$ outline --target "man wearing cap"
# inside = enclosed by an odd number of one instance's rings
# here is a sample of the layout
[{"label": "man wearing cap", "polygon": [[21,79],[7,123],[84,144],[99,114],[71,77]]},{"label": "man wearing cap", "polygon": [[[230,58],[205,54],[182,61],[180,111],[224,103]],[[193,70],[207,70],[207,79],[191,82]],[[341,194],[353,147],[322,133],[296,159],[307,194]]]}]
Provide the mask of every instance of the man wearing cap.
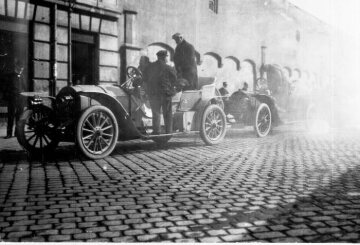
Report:
[{"label": "man wearing cap", "polygon": [[175,41],[177,45],[175,49],[174,60],[175,67],[177,72],[178,76],[187,80],[188,80],[190,85],[185,87],[184,90],[191,90],[198,89],[198,84],[197,67],[195,54],[195,50],[192,44],[188,43],[182,36],[180,33],[175,33],[172,37]]},{"label": "man wearing cap", "polygon": [[160,134],[160,120],[161,108],[162,108],[165,126],[166,133],[172,133],[172,97],[176,92],[174,86],[176,82],[176,74],[174,69],[170,66],[166,64],[168,55],[166,50],[162,50],[157,53],[157,61],[149,64],[145,69],[144,74],[144,84],[145,90],[149,98],[149,100],[152,111],[153,134]]}]

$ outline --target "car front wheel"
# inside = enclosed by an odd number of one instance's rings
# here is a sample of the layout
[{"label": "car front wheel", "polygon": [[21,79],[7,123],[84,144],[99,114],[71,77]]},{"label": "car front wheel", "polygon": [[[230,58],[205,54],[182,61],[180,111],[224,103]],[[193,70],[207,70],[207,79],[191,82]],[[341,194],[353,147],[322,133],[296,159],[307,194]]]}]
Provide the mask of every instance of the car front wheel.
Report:
[{"label": "car front wheel", "polygon": [[254,129],[258,137],[264,137],[268,135],[271,130],[272,124],[272,118],[271,111],[268,105],[264,103],[262,103],[257,107],[255,115]]},{"label": "car front wheel", "polygon": [[116,145],[118,137],[118,124],[116,119],[113,113],[107,108],[103,106],[92,106],[85,110],[78,121],[77,126],[77,130],[76,134],[78,147],[84,155],[91,159],[98,159],[103,158],[109,155],[114,149]]},{"label": "car front wheel", "polygon": [[201,121],[200,131],[200,135],[203,141],[208,145],[212,145],[217,144],[224,138],[226,131],[226,117],[224,112],[221,107],[215,104],[210,104],[204,111]]}]

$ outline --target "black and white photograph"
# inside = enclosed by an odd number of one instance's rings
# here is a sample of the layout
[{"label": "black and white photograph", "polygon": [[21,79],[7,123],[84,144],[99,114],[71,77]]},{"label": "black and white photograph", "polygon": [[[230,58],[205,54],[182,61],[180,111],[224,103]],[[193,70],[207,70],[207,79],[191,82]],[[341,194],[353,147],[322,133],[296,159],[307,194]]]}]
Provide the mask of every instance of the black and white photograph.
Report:
[{"label": "black and white photograph", "polygon": [[360,0],[0,0],[0,242],[11,243],[75,243],[291,243],[360,243],[360,95]]}]

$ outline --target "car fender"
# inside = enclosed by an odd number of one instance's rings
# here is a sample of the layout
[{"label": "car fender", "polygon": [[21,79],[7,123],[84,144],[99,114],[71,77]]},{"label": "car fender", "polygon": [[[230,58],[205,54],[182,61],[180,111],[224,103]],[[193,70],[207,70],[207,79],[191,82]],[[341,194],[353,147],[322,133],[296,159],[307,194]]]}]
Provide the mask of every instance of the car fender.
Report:
[{"label": "car fender", "polygon": [[272,115],[272,123],[274,123],[274,125],[278,124],[280,121],[279,113],[277,107],[273,98],[267,95],[261,94],[255,94],[254,97],[256,100],[255,105],[255,109],[260,103],[264,103],[268,105],[271,111]]},{"label": "car fender", "polygon": [[[126,110],[122,104],[112,96],[105,93],[91,92],[86,92],[82,91],[77,94],[86,97],[96,101],[94,102],[90,102],[89,106],[97,104],[96,102],[110,109],[114,114],[117,120],[119,127],[119,139],[125,140],[130,139],[140,138],[140,133],[135,126],[131,119],[130,114]],[[83,108],[83,105],[80,107]]]}]

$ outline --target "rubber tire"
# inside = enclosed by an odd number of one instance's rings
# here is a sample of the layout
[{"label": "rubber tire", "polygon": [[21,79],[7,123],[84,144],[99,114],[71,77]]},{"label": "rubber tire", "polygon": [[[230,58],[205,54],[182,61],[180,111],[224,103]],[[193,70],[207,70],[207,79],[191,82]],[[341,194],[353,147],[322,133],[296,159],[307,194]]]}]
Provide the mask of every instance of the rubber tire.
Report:
[{"label": "rubber tire", "polygon": [[[266,103],[262,103],[257,107],[254,120],[254,130],[257,136],[261,138],[262,137],[266,137],[270,132],[272,128],[272,118],[271,111],[269,107]],[[270,123],[269,127],[266,131],[265,133],[261,133],[258,128],[257,125],[257,123],[260,111],[264,108],[265,108],[269,111],[270,117]]]},{"label": "rubber tire", "polygon": [[[200,132],[200,136],[206,145],[213,145],[217,144],[222,141],[226,133],[226,116],[222,108],[218,105],[214,104],[211,104],[207,106],[204,111],[201,119]],[[222,118],[221,118],[223,121],[223,130],[220,134],[220,136],[219,138],[215,140],[211,140],[207,135],[205,131],[205,121],[208,114],[214,110],[216,110],[221,113],[220,114]]]},{"label": "rubber tire", "polygon": [[[29,109],[28,109],[24,111],[20,117],[20,118],[16,125],[16,136],[18,141],[20,145],[24,147],[26,151],[27,151],[31,154],[29,155],[35,155],[35,156],[51,152],[52,151],[56,148],[59,143],[59,139],[51,139],[51,142],[41,150],[40,148],[37,148],[29,144],[27,140],[26,139],[24,131],[26,123],[29,119],[33,113],[33,110]],[[42,105],[41,110],[45,113],[51,113],[51,109],[47,107],[43,106]]]},{"label": "rubber tire", "polygon": [[[91,159],[100,159],[105,157],[112,153],[117,143],[119,131],[117,120],[111,110],[105,107],[100,105],[95,105],[97,106],[92,106],[86,109],[82,114],[77,123],[76,132],[76,142],[78,147],[83,154],[87,157]],[[85,120],[89,114],[96,112],[97,111],[101,111],[105,113],[109,116],[113,123],[114,130],[114,134],[112,142],[110,143],[110,147],[104,152],[101,154],[94,154],[88,151],[87,150],[83,144],[82,139],[81,132],[81,128]]]}]

